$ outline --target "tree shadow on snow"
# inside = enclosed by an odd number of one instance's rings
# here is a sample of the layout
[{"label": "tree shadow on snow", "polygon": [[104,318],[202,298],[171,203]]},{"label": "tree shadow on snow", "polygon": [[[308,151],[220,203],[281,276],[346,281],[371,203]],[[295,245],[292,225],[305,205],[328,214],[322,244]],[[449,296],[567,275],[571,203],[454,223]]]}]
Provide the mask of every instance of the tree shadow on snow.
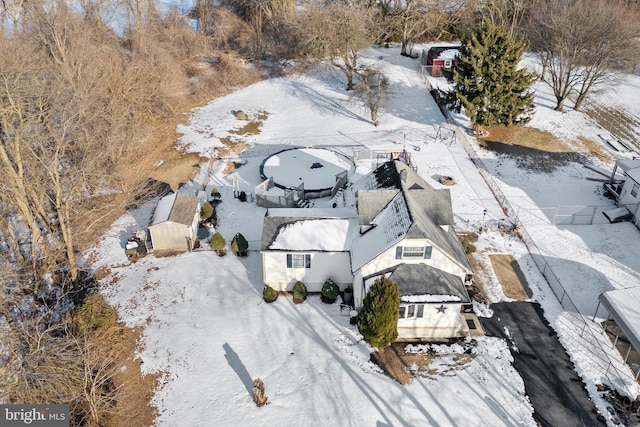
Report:
[{"label": "tree shadow on snow", "polygon": [[253,397],[253,381],[251,376],[246,368],[240,359],[237,353],[232,349],[228,343],[224,343],[223,348],[225,351],[225,358],[230,366],[236,373],[242,382],[250,397]]}]

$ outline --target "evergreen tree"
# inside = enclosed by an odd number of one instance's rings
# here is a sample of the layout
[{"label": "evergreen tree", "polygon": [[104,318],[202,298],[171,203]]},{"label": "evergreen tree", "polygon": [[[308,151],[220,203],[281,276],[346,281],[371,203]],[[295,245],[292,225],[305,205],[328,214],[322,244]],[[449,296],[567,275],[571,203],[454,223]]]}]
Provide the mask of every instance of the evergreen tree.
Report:
[{"label": "evergreen tree", "polygon": [[219,256],[223,256],[226,252],[225,247],[226,249],[226,241],[222,235],[218,232],[216,232],[213,236],[211,241],[210,244],[210,248],[213,250],[217,251],[217,252]]},{"label": "evergreen tree", "polygon": [[248,243],[244,236],[240,233],[237,233],[232,240],[231,247],[232,251],[238,255],[246,255],[248,248]]},{"label": "evergreen tree", "polygon": [[368,343],[377,348],[384,348],[396,339],[398,335],[397,328],[399,313],[400,298],[398,289],[396,284],[385,277],[376,280],[369,290],[363,301],[363,307],[357,318],[357,325],[360,332]]},{"label": "evergreen tree", "polygon": [[463,41],[461,49],[452,71],[444,73],[454,89],[444,95],[448,106],[459,112],[463,106],[475,130],[497,125],[518,125],[527,123],[532,117],[534,107],[533,102],[534,94],[529,88],[535,80],[535,75],[523,69],[518,69],[518,64],[527,47],[523,38],[514,39],[504,27],[496,26],[490,23],[485,23]]}]

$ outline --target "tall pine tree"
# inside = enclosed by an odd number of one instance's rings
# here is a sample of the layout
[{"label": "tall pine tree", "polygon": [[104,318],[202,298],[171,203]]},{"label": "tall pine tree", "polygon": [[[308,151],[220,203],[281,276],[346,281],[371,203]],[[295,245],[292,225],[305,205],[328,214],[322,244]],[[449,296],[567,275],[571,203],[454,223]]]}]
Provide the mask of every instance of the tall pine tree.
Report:
[{"label": "tall pine tree", "polygon": [[473,126],[478,131],[490,126],[503,125],[507,126],[525,124],[532,118],[534,107],[533,102],[534,94],[529,88],[535,80],[535,75],[523,69],[518,69],[518,64],[527,47],[523,38],[513,39],[504,27],[496,26],[490,23],[484,23],[464,41],[452,72],[444,73],[453,87],[445,96],[448,106],[459,112],[463,106]]},{"label": "tall pine tree", "polygon": [[363,303],[363,307],[357,318],[357,325],[360,332],[368,343],[377,348],[384,348],[396,339],[398,335],[397,326],[399,311],[400,298],[397,286],[394,282],[384,277],[376,280],[365,297]]}]

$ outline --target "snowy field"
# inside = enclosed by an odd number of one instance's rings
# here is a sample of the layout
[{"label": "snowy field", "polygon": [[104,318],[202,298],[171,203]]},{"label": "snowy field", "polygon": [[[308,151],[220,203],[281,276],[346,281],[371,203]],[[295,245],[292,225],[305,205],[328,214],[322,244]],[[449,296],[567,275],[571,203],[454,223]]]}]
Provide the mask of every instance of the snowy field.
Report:
[{"label": "snowy field", "polygon": [[[251,146],[237,161],[245,163],[231,175],[223,175],[224,162],[203,166],[201,175],[185,189],[219,188],[223,202],[218,208],[218,229],[228,241],[239,231],[250,241],[250,257],[241,259],[230,253],[221,259],[208,249],[165,259],[150,256],[130,265],[122,248],[129,233],[146,226],[153,206],[147,205],[120,218],[93,251],[96,267],[109,266],[112,275],[104,279],[103,292],[128,324],[145,326],[140,353],[145,371],[163,373],[162,385],[153,399],[159,410],[158,426],[317,425],[346,426],[434,425],[447,426],[535,426],[531,407],[505,341],[487,337],[476,340],[473,360],[456,371],[447,368],[457,347],[437,346],[442,357],[434,368],[439,374],[402,386],[381,373],[369,360],[370,349],[337,305],[322,304],[316,295],[300,306],[283,297],[268,305],[262,301],[262,265],[258,250],[264,209],[233,198],[232,181],[249,194],[260,181],[259,168],[264,158],[286,147],[324,147],[349,155],[366,149],[399,151],[406,146],[424,179],[439,189],[438,176],[451,175],[457,183],[451,187],[454,214],[459,230],[475,230],[486,224],[477,248],[515,256],[527,277],[532,291],[574,362],[601,414],[607,406],[595,390],[595,383],[612,382],[624,393],[638,394],[638,385],[606,377],[608,340],[594,323],[586,327],[576,314],[563,310],[520,240],[498,229],[509,221],[462,145],[460,132],[455,138],[417,72],[419,61],[399,56],[399,49],[369,49],[362,53],[366,61],[379,65],[391,82],[391,94],[380,113],[380,127],[373,127],[366,110],[349,98],[339,75],[328,73],[263,81],[193,111],[188,123],[179,127],[181,148],[208,156],[244,124],[232,114],[240,109],[252,117],[267,112],[260,134],[244,138]],[[582,314],[593,315],[600,291],[640,285],[639,230],[627,223],[610,225],[597,212],[592,225],[555,225],[551,211],[563,206],[611,204],[600,192],[600,183],[584,179],[595,174],[571,162],[545,174],[521,169],[516,159],[484,150],[478,156],[514,207],[541,252],[545,254]],[[604,133],[581,114],[552,112],[549,89],[537,84],[537,112],[531,126],[547,130],[566,140]],[[254,378],[262,378],[270,404],[258,409],[251,400],[251,385]],[[622,87],[623,96],[610,96],[617,101],[640,99],[640,78],[635,78],[635,96]],[[494,276],[489,294],[495,302],[506,300]],[[486,307],[477,306],[480,315],[492,315]],[[465,127],[463,116],[456,119]]]}]

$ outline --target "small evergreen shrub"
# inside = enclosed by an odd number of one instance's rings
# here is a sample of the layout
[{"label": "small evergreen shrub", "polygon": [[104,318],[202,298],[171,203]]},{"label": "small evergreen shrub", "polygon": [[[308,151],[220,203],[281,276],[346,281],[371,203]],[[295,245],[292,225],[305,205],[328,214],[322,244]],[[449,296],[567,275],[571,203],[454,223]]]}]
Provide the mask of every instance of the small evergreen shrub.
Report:
[{"label": "small evergreen shrub", "polygon": [[213,236],[211,241],[210,243],[210,247],[211,249],[216,251],[219,256],[224,256],[226,253],[226,241],[222,235],[218,232],[216,232]]},{"label": "small evergreen shrub", "polygon": [[273,302],[277,299],[278,295],[278,292],[273,288],[268,285],[265,285],[263,292],[263,298],[265,302],[269,303]]},{"label": "small evergreen shrub", "polygon": [[212,199],[215,200],[219,200],[221,199],[221,195],[218,189],[214,187],[212,189],[210,194]]},{"label": "small evergreen shrub", "polygon": [[245,238],[241,233],[237,233],[232,240],[231,244],[231,248],[234,253],[239,256],[247,256],[248,244],[247,240]]},{"label": "small evergreen shrub", "polygon": [[340,292],[338,285],[330,278],[325,281],[321,290],[321,300],[326,303],[330,304],[334,302],[337,298]]},{"label": "small evergreen shrub", "polygon": [[392,281],[385,277],[381,277],[374,282],[364,299],[362,309],[357,318],[357,326],[364,339],[371,345],[378,348],[384,348],[397,339],[398,333],[397,326],[399,315],[400,296],[397,285]]},{"label": "small evergreen shrub", "polygon": [[297,281],[294,285],[292,293],[293,293],[293,299],[295,303],[299,303],[303,302],[306,298],[307,294],[307,289],[303,282],[299,281]]},{"label": "small evergreen shrub", "polygon": [[205,202],[202,207],[201,210],[201,218],[200,218],[202,222],[205,222],[209,220],[213,217],[215,211],[213,207],[209,202]]},{"label": "small evergreen shrub", "polygon": [[115,325],[117,318],[116,311],[106,303],[102,295],[94,294],[87,297],[83,303],[76,312],[75,318],[77,326],[80,331],[92,331],[97,333],[101,333],[106,331],[110,328]]}]

